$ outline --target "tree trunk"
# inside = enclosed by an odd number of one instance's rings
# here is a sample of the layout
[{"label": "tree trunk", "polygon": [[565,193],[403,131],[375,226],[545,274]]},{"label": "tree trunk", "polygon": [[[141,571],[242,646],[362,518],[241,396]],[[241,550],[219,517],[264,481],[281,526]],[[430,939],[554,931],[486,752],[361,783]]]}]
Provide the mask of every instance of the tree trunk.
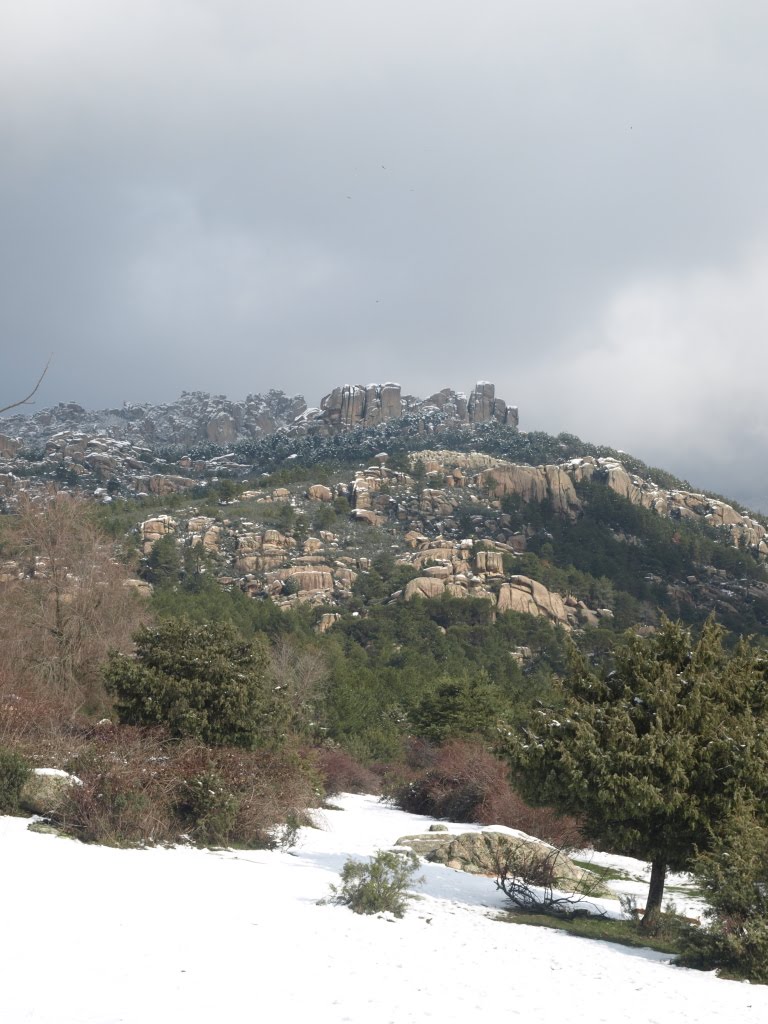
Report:
[{"label": "tree trunk", "polygon": [[649,890],[645,912],[641,922],[641,930],[652,934],[658,926],[661,913],[667,866],[665,861],[660,859],[653,859],[651,866],[651,872]]}]

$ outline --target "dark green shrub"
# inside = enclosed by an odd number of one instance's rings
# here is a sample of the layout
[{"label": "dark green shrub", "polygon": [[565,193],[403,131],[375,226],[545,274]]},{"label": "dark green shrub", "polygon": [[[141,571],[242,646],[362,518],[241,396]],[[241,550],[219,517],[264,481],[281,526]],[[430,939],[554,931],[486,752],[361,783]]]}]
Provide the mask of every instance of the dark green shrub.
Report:
[{"label": "dark green shrub", "polygon": [[108,691],[115,696],[115,707],[122,723],[131,725],[167,727],[173,736],[194,738],[210,745],[228,745],[249,748],[275,745],[281,737],[285,709],[268,680],[268,655],[265,645],[257,640],[245,641],[228,623],[210,623],[195,625],[184,619],[170,620],[152,628],[143,627],[135,634],[136,652],[135,659],[112,653],[104,674]]},{"label": "dark green shrub", "polygon": [[19,799],[22,788],[31,771],[29,764],[21,755],[12,750],[0,749],[0,814],[16,814],[19,810]]},{"label": "dark green shrub", "polygon": [[347,906],[356,913],[369,915],[388,912],[399,918],[403,917],[409,899],[415,895],[408,891],[410,886],[421,883],[423,879],[413,878],[419,864],[418,857],[412,852],[379,851],[368,863],[349,858],[342,868],[340,886],[331,885],[332,896],[329,901]]},{"label": "dark green shrub", "polygon": [[684,955],[681,962],[687,965],[707,969],[718,969],[729,975],[768,985],[768,830],[750,806],[739,804],[725,832],[717,837],[709,851],[696,858],[693,868],[694,877],[704,893],[709,907],[707,928],[690,930],[684,938]]},{"label": "dark green shrub", "polygon": [[444,681],[433,691],[426,694],[416,702],[409,716],[415,735],[437,745],[449,740],[481,737],[492,742],[498,735],[499,706],[501,702],[499,693],[482,670],[473,677],[465,676]]},{"label": "dark green shrub", "polygon": [[212,770],[208,770],[183,783],[180,788],[180,798],[174,809],[187,833],[196,845],[207,846],[225,846],[230,844],[237,817],[240,802],[237,796],[224,782],[218,773]]}]

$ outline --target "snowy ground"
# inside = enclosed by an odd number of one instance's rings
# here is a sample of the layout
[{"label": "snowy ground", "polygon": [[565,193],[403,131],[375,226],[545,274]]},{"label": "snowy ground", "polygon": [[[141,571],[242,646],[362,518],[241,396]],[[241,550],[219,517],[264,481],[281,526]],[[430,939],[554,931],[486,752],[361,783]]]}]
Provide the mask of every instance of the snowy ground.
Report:
[{"label": "snowy ground", "polygon": [[424,865],[423,896],[400,921],[354,915],[345,906],[318,906],[348,855],[362,856],[392,845],[399,836],[424,830],[429,820],[379,805],[373,797],[348,796],[337,800],[344,810],[322,812],[320,829],[302,829],[299,845],[291,852],[204,852],[190,849],[125,851],[95,847],[27,831],[25,819],[0,817],[0,860],[3,876],[2,925],[0,932],[0,1020],[5,1024],[176,1024],[226,1024],[267,1019],[317,1024],[470,1023],[489,1013],[495,1019],[591,1024],[767,1021],[768,987],[723,981],[713,975],[672,967],[661,954],[579,939],[560,932],[501,923],[493,918],[505,903],[491,879],[477,878],[437,865]]}]

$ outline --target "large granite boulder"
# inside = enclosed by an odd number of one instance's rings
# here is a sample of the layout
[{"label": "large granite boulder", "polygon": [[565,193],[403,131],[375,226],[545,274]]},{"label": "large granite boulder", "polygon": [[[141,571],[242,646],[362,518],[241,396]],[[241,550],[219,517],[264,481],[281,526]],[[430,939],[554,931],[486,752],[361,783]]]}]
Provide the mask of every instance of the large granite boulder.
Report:
[{"label": "large granite boulder", "polygon": [[307,490],[307,499],[315,501],[331,502],[333,499],[333,491],[328,487],[321,484],[311,484]]},{"label": "large granite boulder", "polygon": [[512,830],[483,829],[483,831],[462,833],[458,835],[444,832],[434,832],[398,838],[396,845],[409,848],[430,862],[443,864],[448,867],[474,874],[498,877],[502,865],[513,862],[521,866],[530,876],[531,883],[536,884],[537,876],[550,875],[555,887],[568,891],[581,889],[588,878],[592,887],[595,883],[589,872],[573,863],[565,853],[538,839]]},{"label": "large granite boulder", "polygon": [[404,600],[408,601],[414,598],[419,597],[428,599],[442,596],[444,589],[444,583],[442,579],[431,577],[419,577],[408,582],[404,591]]},{"label": "large granite boulder", "polygon": [[566,628],[569,628],[569,619],[563,598],[555,592],[551,592],[542,584],[523,575],[514,575],[509,577],[509,581],[503,584],[499,591],[497,607],[499,612],[513,611],[520,613],[546,617]]},{"label": "large granite boulder", "polygon": [[42,815],[50,814],[60,809],[73,788],[82,785],[81,781],[77,777],[59,769],[43,768],[38,768],[33,770],[22,787],[19,798],[22,808],[32,813]]}]

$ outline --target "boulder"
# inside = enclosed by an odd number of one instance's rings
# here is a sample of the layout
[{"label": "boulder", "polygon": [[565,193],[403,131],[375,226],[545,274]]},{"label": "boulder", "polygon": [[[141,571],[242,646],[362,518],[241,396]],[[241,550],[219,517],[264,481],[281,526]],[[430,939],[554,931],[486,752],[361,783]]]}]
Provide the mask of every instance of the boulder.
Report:
[{"label": "boulder", "polygon": [[334,570],[335,581],[337,585],[350,591],[359,574],[346,567],[339,567]]},{"label": "boulder", "polygon": [[537,616],[542,615],[569,629],[569,616],[562,597],[558,594],[550,591],[539,582],[522,575],[516,575],[509,578],[509,582],[502,584],[499,592],[497,606],[499,612],[512,611]]},{"label": "boulder", "polygon": [[151,583],[135,578],[128,578],[123,581],[123,587],[132,590],[142,597],[148,598],[152,596],[154,588]]},{"label": "boulder", "polygon": [[314,628],[316,633],[323,634],[329,631],[337,621],[341,620],[341,615],[338,613],[324,613],[319,619]]},{"label": "boulder", "polygon": [[524,853],[524,862],[534,875],[538,868],[554,871],[554,886],[568,891],[578,888],[588,876],[587,872],[573,863],[565,853],[538,839],[524,834],[489,829],[481,832],[466,833],[453,837],[450,843],[442,844],[425,857],[428,861],[439,863],[458,870],[495,877],[499,872],[500,866]]},{"label": "boulder", "polygon": [[429,859],[434,852],[444,846],[450,845],[455,836],[448,831],[446,826],[446,831],[434,831],[430,828],[429,833],[403,836],[397,839],[395,845],[399,847],[405,847],[410,849],[419,856]]},{"label": "boulder", "polygon": [[157,517],[143,521],[139,526],[142,543],[142,548],[144,555],[149,554],[152,548],[157,541],[168,534],[176,532],[178,524],[170,515],[162,515]]},{"label": "boulder", "polygon": [[62,770],[47,768],[36,768],[32,772],[22,788],[20,795],[20,804],[26,810],[34,814],[47,815],[60,809],[73,787],[82,785],[81,779]]},{"label": "boulder", "polygon": [[591,874],[574,864],[565,853],[536,838],[514,830],[500,829],[497,825],[478,832],[468,832],[457,835],[446,832],[432,832],[399,838],[396,845],[407,847],[430,862],[443,864],[448,867],[474,874],[496,877],[501,866],[513,858],[519,858],[521,852],[525,854],[524,863],[534,874],[539,866],[546,871],[554,869],[554,885],[567,891],[578,889]]},{"label": "boulder", "polygon": [[497,574],[504,573],[503,564],[502,553],[497,551],[480,550],[476,552],[476,564],[477,572]]},{"label": "boulder", "polygon": [[307,492],[307,499],[315,501],[331,502],[333,499],[333,492],[329,487],[319,484],[313,484],[308,487]]},{"label": "boulder", "polygon": [[[149,477],[145,482],[145,488],[149,493],[162,496],[164,495],[182,492],[193,488],[199,486],[199,481],[189,478],[180,476],[156,474]],[[137,477],[137,486],[139,482]]]},{"label": "boulder", "polygon": [[277,548],[287,548],[292,547],[295,543],[293,539],[285,535],[274,529],[268,529],[263,533],[262,546],[265,550],[269,546]]},{"label": "boulder", "polygon": [[384,521],[380,514],[369,509],[361,508],[356,508],[351,513],[350,518],[357,522],[367,523],[369,525],[375,526],[379,525]]},{"label": "boulder", "polygon": [[444,584],[442,579],[431,577],[419,577],[408,582],[404,590],[403,596],[406,601],[410,600],[416,597],[427,598],[432,598],[441,596],[444,591]]},{"label": "boulder", "polygon": [[422,570],[425,577],[426,576],[436,578],[445,579],[453,575],[453,569],[451,565],[434,565],[428,566]]}]

